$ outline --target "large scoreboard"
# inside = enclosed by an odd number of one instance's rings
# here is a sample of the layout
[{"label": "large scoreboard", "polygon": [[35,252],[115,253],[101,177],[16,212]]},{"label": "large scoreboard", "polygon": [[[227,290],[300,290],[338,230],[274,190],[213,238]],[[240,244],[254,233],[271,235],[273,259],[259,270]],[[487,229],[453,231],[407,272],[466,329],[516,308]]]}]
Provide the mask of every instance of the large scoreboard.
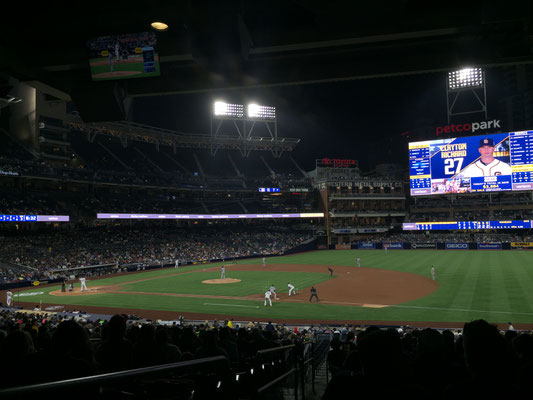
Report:
[{"label": "large scoreboard", "polygon": [[435,140],[409,143],[410,192],[412,196],[440,194],[533,190],[533,131],[519,131],[515,132],[455,138],[450,138]]}]

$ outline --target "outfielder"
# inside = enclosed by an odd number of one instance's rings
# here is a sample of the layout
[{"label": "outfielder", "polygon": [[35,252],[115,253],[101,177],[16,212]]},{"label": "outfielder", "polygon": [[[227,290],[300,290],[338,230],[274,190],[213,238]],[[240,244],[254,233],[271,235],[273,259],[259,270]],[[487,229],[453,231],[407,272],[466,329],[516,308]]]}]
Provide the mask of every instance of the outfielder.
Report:
[{"label": "outfielder", "polygon": [[435,280],[435,268],[436,267],[432,266],[431,271],[432,280]]},{"label": "outfielder", "polygon": [[357,267],[360,267],[361,265],[360,257],[359,259],[358,257],[356,261],[357,263]]},{"label": "outfielder", "polygon": [[12,302],[13,294],[9,289],[6,293],[6,301],[7,307],[11,307],[12,306]]},{"label": "outfielder", "polygon": [[175,268],[178,268],[179,266],[179,261],[177,258],[175,261]]},{"label": "outfielder", "polygon": [[82,291],[80,292],[86,291],[88,290],[86,284],[86,278],[84,277],[80,277],[79,280],[81,284],[80,290]]},{"label": "outfielder", "polygon": [[262,263],[265,268],[266,266],[266,259],[264,256],[262,259]]},{"label": "outfielder", "polygon": [[221,268],[221,278],[219,279],[225,279],[225,268],[224,264]]},{"label": "outfielder", "polygon": [[272,293],[268,290],[265,293],[265,295],[264,306],[266,306],[268,300],[268,303],[269,301],[271,308],[272,306],[271,298],[270,298]]},{"label": "outfielder", "polygon": [[295,290],[295,286],[290,283],[288,283],[289,292],[289,296],[291,295],[291,291],[294,295],[296,295]]}]

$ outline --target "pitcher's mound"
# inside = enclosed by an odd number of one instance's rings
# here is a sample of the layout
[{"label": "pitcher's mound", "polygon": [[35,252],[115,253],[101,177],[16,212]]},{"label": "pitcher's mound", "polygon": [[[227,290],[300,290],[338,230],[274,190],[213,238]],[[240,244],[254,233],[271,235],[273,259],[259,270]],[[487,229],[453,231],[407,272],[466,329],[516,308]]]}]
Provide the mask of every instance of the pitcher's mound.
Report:
[{"label": "pitcher's mound", "polygon": [[224,284],[240,282],[241,281],[240,279],[226,278],[224,279],[211,279],[202,281],[202,283],[207,284]]}]

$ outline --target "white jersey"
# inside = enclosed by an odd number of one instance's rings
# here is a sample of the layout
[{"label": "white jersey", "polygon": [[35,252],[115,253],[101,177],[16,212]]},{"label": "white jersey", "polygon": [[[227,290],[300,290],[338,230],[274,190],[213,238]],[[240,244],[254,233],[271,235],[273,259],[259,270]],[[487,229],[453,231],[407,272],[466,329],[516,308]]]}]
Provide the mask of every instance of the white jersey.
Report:
[{"label": "white jersey", "polygon": [[291,290],[295,288],[295,286],[291,284],[288,284],[289,289]]},{"label": "white jersey", "polygon": [[482,163],[481,160],[479,160],[465,168],[459,173],[465,177],[478,177],[489,176],[508,175],[512,175],[512,170],[510,165],[495,158],[491,163],[487,164]]},{"label": "white jersey", "polygon": [[270,299],[272,293],[270,291],[266,291],[265,294],[265,299]]},{"label": "white jersey", "polygon": [[276,290],[274,286],[271,286],[269,290],[271,292],[275,292]]},{"label": "white jersey", "polygon": [[83,285],[85,285],[86,279],[87,278],[79,278],[80,283]]}]

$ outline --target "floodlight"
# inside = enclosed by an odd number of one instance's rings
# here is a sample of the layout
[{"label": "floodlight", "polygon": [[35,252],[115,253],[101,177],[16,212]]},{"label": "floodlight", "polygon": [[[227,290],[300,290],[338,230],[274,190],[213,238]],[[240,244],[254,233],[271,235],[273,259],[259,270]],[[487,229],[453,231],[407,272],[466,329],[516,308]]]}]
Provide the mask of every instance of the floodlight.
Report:
[{"label": "floodlight", "polygon": [[231,104],[219,101],[214,103],[214,116],[223,116],[227,117],[240,118],[244,117],[244,106],[239,104]]},{"label": "floodlight", "polygon": [[248,118],[252,118],[272,120],[276,119],[275,107],[268,106],[264,106],[252,103],[247,106],[247,112]]},{"label": "floodlight", "polygon": [[165,23],[160,21],[155,21],[151,23],[151,27],[155,30],[158,31],[164,31],[168,30],[168,24]]},{"label": "floodlight", "polygon": [[457,71],[453,71],[448,73],[448,88],[451,90],[456,90],[469,88],[482,87],[484,83],[483,72],[481,68],[475,67],[477,68],[465,68]]}]

